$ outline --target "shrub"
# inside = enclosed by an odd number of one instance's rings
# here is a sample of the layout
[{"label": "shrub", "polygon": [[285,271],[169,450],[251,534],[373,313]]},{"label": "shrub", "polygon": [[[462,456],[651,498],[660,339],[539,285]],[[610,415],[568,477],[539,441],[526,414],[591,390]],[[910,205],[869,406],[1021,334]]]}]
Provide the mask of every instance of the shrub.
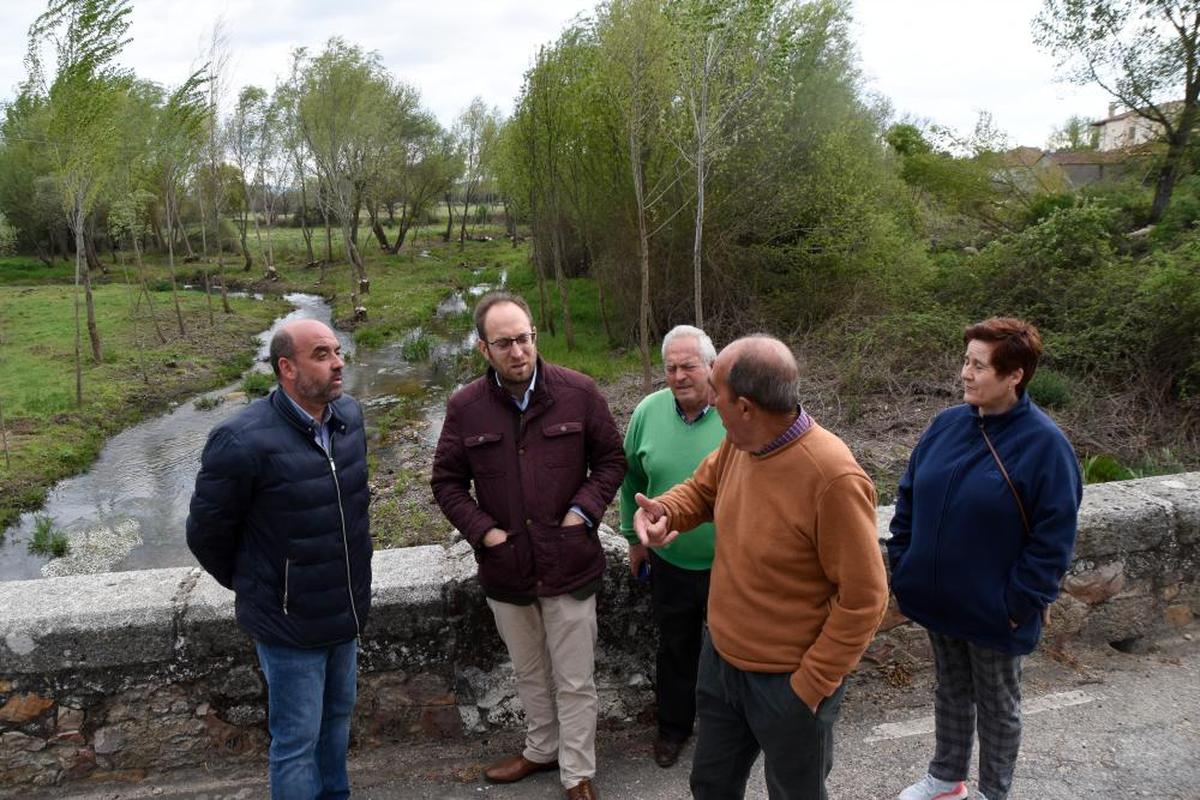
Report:
[{"label": "shrub", "polygon": [[424,361],[428,360],[432,351],[433,339],[424,333],[417,333],[403,343],[402,350],[402,355],[406,361]]},{"label": "shrub", "polygon": [[275,382],[273,375],[257,372],[251,372],[244,377],[242,384],[242,388],[245,393],[253,397],[258,397],[267,395],[274,386]]},{"label": "shrub", "polygon": [[1040,407],[1056,409],[1070,405],[1071,399],[1070,387],[1067,378],[1060,373],[1045,369],[1038,369],[1027,387],[1030,396]]},{"label": "shrub", "polygon": [[52,518],[44,515],[40,515],[35,518],[35,526],[33,536],[28,545],[28,551],[35,555],[43,555],[60,558],[70,554],[70,543],[65,533],[55,529]]},{"label": "shrub", "polygon": [[222,404],[222,398],[218,396],[203,396],[196,399],[193,403],[195,410],[200,411],[206,411],[214,409]]},{"label": "shrub", "polygon": [[1089,484],[1128,479],[1135,476],[1129,468],[1121,464],[1116,457],[1105,454],[1097,454],[1083,458],[1081,464],[1083,477],[1085,484]]}]

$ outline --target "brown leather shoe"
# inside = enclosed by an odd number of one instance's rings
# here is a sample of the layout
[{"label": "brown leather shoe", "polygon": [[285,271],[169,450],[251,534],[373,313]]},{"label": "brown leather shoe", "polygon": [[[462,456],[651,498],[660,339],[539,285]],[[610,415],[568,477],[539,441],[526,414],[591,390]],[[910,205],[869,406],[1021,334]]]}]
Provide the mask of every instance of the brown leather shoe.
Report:
[{"label": "brown leather shoe", "polygon": [[533,773],[558,769],[558,764],[557,760],[545,763],[535,762],[525,758],[522,753],[494,763],[485,769],[484,776],[488,781],[498,783],[512,783],[520,781]]},{"label": "brown leather shoe", "polygon": [[653,750],[655,762],[662,768],[668,768],[672,766],[677,762],[684,744],[686,740],[672,740],[659,736],[654,743]]},{"label": "brown leather shoe", "polygon": [[566,796],[567,800],[598,800],[598,795],[590,780],[585,778],[580,781],[577,785],[566,790]]}]

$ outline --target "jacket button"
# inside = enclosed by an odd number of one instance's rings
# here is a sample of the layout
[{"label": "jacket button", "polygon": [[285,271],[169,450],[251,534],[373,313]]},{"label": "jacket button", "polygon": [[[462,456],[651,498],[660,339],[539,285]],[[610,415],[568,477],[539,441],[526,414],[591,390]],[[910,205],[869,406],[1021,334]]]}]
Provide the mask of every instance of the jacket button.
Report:
[{"label": "jacket button", "polygon": [[519,455],[524,455],[525,453],[525,447],[524,449],[523,447],[519,449]]},{"label": "jacket button", "polygon": [[532,519],[528,517],[525,521],[525,523],[527,527],[531,527],[532,525]]}]

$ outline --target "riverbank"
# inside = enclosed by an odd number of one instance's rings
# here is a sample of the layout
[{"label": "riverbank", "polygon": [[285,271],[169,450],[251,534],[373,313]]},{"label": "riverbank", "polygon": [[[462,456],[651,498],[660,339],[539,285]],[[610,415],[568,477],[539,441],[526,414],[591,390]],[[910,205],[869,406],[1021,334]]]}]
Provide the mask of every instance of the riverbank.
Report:
[{"label": "riverbank", "polygon": [[3,407],[8,458],[0,454],[0,530],[13,521],[20,512],[38,507],[55,481],[88,468],[107,438],[126,427],[202,391],[235,381],[251,364],[257,344],[254,336],[288,307],[280,298],[231,297],[232,314],[222,314],[219,298],[211,318],[205,296],[196,292],[180,292],[181,334],[169,291],[152,291],[153,309],[125,283],[96,285],[94,297],[103,350],[100,364],[92,360],[86,332],[83,336],[83,405],[75,404],[73,295],[71,286],[4,286],[0,288],[0,396]]}]

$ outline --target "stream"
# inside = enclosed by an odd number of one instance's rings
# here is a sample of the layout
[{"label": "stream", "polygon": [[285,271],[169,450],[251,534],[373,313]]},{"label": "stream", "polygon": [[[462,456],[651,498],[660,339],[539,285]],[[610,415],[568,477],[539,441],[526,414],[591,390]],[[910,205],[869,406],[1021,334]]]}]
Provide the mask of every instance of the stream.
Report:
[{"label": "stream", "polygon": [[[0,580],[18,580],[76,574],[196,565],[185,541],[184,527],[202,449],[210,429],[246,406],[240,382],[186,400],[166,413],[122,431],[107,442],[95,463],[84,473],[60,481],[52,488],[41,511],[26,513],[5,531],[0,547]],[[431,323],[379,348],[357,348],[349,334],[334,328],[348,361],[343,371],[345,391],[363,404],[370,438],[380,415],[400,401],[417,397],[422,404],[421,438],[431,448],[436,442],[444,416],[443,399],[456,384],[458,356],[475,345],[476,333],[449,333],[446,321],[469,312],[469,302],[493,287],[481,283],[445,298]],[[331,308],[319,295],[291,294],[284,296],[296,308],[259,335],[260,345],[252,371],[268,372],[268,343],[278,327],[295,318],[314,318],[331,325]],[[27,551],[39,518],[48,518],[69,537],[71,553],[58,559]],[[407,361],[404,347],[419,336],[430,342],[428,359]],[[377,463],[387,463],[388,453],[370,441]],[[202,411],[199,407],[216,400],[216,406]]]}]

